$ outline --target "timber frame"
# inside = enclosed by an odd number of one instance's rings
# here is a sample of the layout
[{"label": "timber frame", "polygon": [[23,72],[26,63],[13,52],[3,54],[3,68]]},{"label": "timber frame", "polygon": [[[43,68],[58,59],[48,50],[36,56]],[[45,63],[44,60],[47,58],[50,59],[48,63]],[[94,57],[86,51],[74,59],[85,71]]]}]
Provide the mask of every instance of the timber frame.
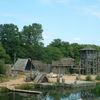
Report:
[{"label": "timber frame", "polygon": [[98,51],[96,49],[92,48],[83,48],[85,49],[81,49],[80,52],[80,56],[81,60],[80,58],[81,62],[81,67],[80,65],[81,74],[98,74]]}]

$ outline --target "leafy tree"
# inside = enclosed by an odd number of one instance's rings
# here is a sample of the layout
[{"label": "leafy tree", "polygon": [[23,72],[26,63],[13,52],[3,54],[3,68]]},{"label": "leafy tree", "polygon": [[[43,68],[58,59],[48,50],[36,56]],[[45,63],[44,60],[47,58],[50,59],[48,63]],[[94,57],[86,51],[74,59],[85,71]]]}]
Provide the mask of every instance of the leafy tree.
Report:
[{"label": "leafy tree", "polygon": [[54,39],[49,45],[54,47],[58,47],[58,48],[62,46],[62,42],[61,39]]},{"label": "leafy tree", "polygon": [[10,61],[10,56],[7,54],[6,53],[5,49],[3,48],[1,44],[0,45],[0,60],[2,60],[6,63],[9,63]]},{"label": "leafy tree", "polygon": [[6,69],[5,64],[3,60],[0,60],[0,74],[5,74],[6,73]]},{"label": "leafy tree", "polygon": [[58,60],[63,57],[63,55],[60,50],[56,47],[52,47],[50,46],[46,48],[45,48],[44,61],[48,63],[51,63],[53,59],[54,60]]},{"label": "leafy tree", "polygon": [[26,26],[23,27],[22,34],[23,37],[22,37],[25,43],[26,44],[31,45],[35,45],[39,44],[39,42],[43,39],[42,36],[43,28],[42,30],[42,25],[41,24],[33,23],[32,25]]},{"label": "leafy tree", "polygon": [[16,25],[12,24],[6,24],[2,25],[1,23],[0,28],[0,40],[4,47],[7,53],[10,54],[11,58],[13,58],[14,51],[15,53],[17,48],[19,38],[19,34],[18,27]]},{"label": "leafy tree", "polygon": [[35,59],[40,60],[44,58],[42,58],[43,52],[43,48],[44,46],[42,42],[40,41],[44,38],[42,36],[43,28],[42,30],[42,25],[37,23],[33,23],[33,24],[28,26],[24,26],[22,32],[21,32],[22,46],[25,48],[23,50],[26,52],[24,56],[29,57],[33,59]]}]

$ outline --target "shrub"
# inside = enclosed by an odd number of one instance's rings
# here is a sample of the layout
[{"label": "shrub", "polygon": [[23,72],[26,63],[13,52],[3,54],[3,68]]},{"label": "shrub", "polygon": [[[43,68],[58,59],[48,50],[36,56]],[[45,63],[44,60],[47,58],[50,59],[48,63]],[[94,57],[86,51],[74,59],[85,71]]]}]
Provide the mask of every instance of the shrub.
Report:
[{"label": "shrub", "polygon": [[100,80],[100,75],[97,75],[95,79],[98,80]]},{"label": "shrub", "polygon": [[86,79],[84,80],[88,81],[92,81],[92,79],[90,75],[86,76]]},{"label": "shrub", "polygon": [[9,89],[5,88],[7,87],[2,87],[1,89],[0,87],[0,92],[3,93],[9,92]]},{"label": "shrub", "polygon": [[26,83],[19,86],[14,87],[17,89],[18,89],[31,90],[34,86],[35,85],[31,84]]},{"label": "shrub", "polygon": [[6,73],[6,69],[5,64],[3,60],[0,60],[0,74],[5,74]]}]

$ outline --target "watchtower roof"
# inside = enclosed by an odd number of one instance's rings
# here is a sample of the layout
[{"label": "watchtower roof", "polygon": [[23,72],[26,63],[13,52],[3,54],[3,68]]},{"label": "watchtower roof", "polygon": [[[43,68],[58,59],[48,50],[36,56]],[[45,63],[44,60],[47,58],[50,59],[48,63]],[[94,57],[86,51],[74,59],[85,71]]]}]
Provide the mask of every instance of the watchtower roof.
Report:
[{"label": "watchtower roof", "polygon": [[80,50],[83,51],[88,51],[89,50],[96,51],[96,49],[91,47],[86,47]]}]

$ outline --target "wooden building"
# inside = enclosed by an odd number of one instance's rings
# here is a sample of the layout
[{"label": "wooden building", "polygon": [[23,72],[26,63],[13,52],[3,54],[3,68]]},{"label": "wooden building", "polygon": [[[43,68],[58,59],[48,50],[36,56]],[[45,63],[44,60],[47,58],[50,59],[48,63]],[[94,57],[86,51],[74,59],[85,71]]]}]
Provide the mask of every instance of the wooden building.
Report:
[{"label": "wooden building", "polygon": [[57,61],[52,61],[52,72],[58,74],[66,74],[70,73],[71,68],[74,66],[74,59],[72,58],[63,58]]},{"label": "wooden building", "polygon": [[89,48],[84,48],[80,50],[80,52],[81,64],[80,68],[81,74],[97,74],[98,72],[98,53],[96,49],[88,47]]},{"label": "wooden building", "polygon": [[35,69],[34,65],[32,64],[31,59],[23,59],[19,58],[15,63],[13,67],[12,71],[21,72],[29,71]]},{"label": "wooden building", "polygon": [[37,60],[32,60],[32,64],[35,66],[36,70],[41,71],[39,72],[43,72],[50,73],[51,69],[51,65],[49,64],[47,64],[41,61]]}]

